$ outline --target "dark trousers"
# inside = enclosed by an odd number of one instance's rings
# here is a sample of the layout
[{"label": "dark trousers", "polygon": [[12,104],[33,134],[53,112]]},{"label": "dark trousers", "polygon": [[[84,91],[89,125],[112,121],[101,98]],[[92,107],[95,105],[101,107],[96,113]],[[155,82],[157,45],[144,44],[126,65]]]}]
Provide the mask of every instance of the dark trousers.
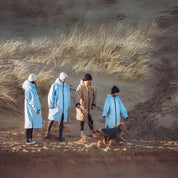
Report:
[{"label": "dark trousers", "polygon": [[[63,124],[64,116],[62,113],[61,123],[60,121],[59,128],[59,137],[62,137],[63,131],[64,124],[63,126]],[[48,125],[48,130],[46,130],[50,133],[51,128],[54,122],[54,120],[49,120]]]},{"label": "dark trousers", "polygon": [[[88,123],[90,130],[93,130],[93,121],[89,113],[88,116]],[[85,130],[84,129],[84,121],[80,121],[81,131]]]},{"label": "dark trousers", "polygon": [[33,129],[34,128],[29,128],[31,129],[26,129],[26,135],[27,141],[30,139],[32,139]]}]

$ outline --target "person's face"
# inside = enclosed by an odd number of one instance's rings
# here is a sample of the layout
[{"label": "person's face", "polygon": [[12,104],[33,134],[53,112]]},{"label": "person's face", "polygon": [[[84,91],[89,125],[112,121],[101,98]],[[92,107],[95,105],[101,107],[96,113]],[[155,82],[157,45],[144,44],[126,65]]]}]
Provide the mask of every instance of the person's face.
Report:
[{"label": "person's face", "polygon": [[67,79],[63,79],[61,80],[64,84],[65,83]]},{"label": "person's face", "polygon": [[87,80],[89,81],[85,81],[87,86],[91,86],[92,84],[92,80]]},{"label": "person's face", "polygon": [[120,94],[118,93],[114,93],[113,96],[118,96]]}]

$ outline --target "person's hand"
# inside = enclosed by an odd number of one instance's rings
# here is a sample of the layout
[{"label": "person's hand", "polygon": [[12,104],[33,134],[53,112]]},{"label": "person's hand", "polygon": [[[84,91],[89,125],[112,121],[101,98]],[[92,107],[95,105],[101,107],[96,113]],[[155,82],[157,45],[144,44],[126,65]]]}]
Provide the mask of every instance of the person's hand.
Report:
[{"label": "person's hand", "polygon": [[40,114],[39,110],[38,112],[37,110],[36,114]]},{"label": "person's hand", "polygon": [[53,107],[49,106],[49,109],[53,109]]},{"label": "person's hand", "polygon": [[80,108],[81,105],[79,103],[75,105],[77,106],[75,107]]},{"label": "person's hand", "polygon": [[114,126],[110,127],[113,128],[114,128]]},{"label": "person's hand", "polygon": [[96,106],[95,104],[92,104],[91,109],[94,110]]}]

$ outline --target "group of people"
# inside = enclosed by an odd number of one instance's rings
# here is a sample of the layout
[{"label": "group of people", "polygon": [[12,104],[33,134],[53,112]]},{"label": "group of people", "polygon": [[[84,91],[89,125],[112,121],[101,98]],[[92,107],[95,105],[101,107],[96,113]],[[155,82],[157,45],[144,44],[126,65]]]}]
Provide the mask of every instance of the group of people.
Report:
[{"label": "group of people", "polygon": [[[70,108],[71,104],[70,93],[70,89],[66,81],[68,77],[66,73],[62,72],[56,80],[52,85],[49,91],[48,98],[48,103],[49,111],[48,118],[49,120],[46,135],[45,133],[45,138],[50,138],[51,134],[50,133],[54,121],[59,121],[59,141],[63,141],[63,134],[64,122],[68,122],[68,112]],[[85,137],[84,128],[84,124],[87,120],[91,132],[90,136],[96,138],[96,136],[92,131],[94,127],[93,124],[93,116],[92,112],[96,106],[96,99],[97,93],[96,89],[92,86],[92,78],[91,74],[87,73],[82,78],[78,87],[76,90],[76,105],[75,103],[76,111],[76,119],[79,120],[81,133],[81,137]],[[35,74],[30,74],[27,80],[23,83],[22,87],[25,91],[25,110],[24,108],[25,116],[25,120],[26,138],[27,140],[26,144],[33,144],[36,142],[32,140],[33,129],[38,129],[42,128],[42,123],[41,106],[37,92],[36,88],[37,78]],[[105,118],[105,128],[115,127],[119,124],[121,120],[121,116],[127,120],[128,118],[127,111],[121,100],[118,95],[119,95],[119,89],[117,86],[113,86],[111,90],[111,94],[108,94],[106,98],[103,110],[103,118]]]}]

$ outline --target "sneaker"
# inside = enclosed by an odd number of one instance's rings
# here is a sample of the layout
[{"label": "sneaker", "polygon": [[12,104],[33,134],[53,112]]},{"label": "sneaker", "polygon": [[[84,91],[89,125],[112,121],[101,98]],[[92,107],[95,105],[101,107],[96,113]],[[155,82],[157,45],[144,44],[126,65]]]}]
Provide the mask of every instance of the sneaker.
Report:
[{"label": "sneaker", "polygon": [[29,145],[30,144],[32,143],[29,141],[28,140],[25,144]]},{"label": "sneaker", "polygon": [[28,139],[26,143],[26,144],[30,145],[28,144],[35,144],[36,142],[31,139]]},{"label": "sneaker", "polygon": [[90,134],[90,137],[95,138],[97,138],[97,135],[95,134]]},{"label": "sneaker", "polygon": [[87,137],[86,136],[86,134],[85,136],[84,131],[81,131],[81,138]]},{"label": "sneaker", "polygon": [[50,137],[51,136],[49,132],[46,132],[46,135],[45,133],[44,138],[49,139]]},{"label": "sneaker", "polygon": [[30,139],[31,143],[31,144],[35,144],[36,142],[34,140]]}]

